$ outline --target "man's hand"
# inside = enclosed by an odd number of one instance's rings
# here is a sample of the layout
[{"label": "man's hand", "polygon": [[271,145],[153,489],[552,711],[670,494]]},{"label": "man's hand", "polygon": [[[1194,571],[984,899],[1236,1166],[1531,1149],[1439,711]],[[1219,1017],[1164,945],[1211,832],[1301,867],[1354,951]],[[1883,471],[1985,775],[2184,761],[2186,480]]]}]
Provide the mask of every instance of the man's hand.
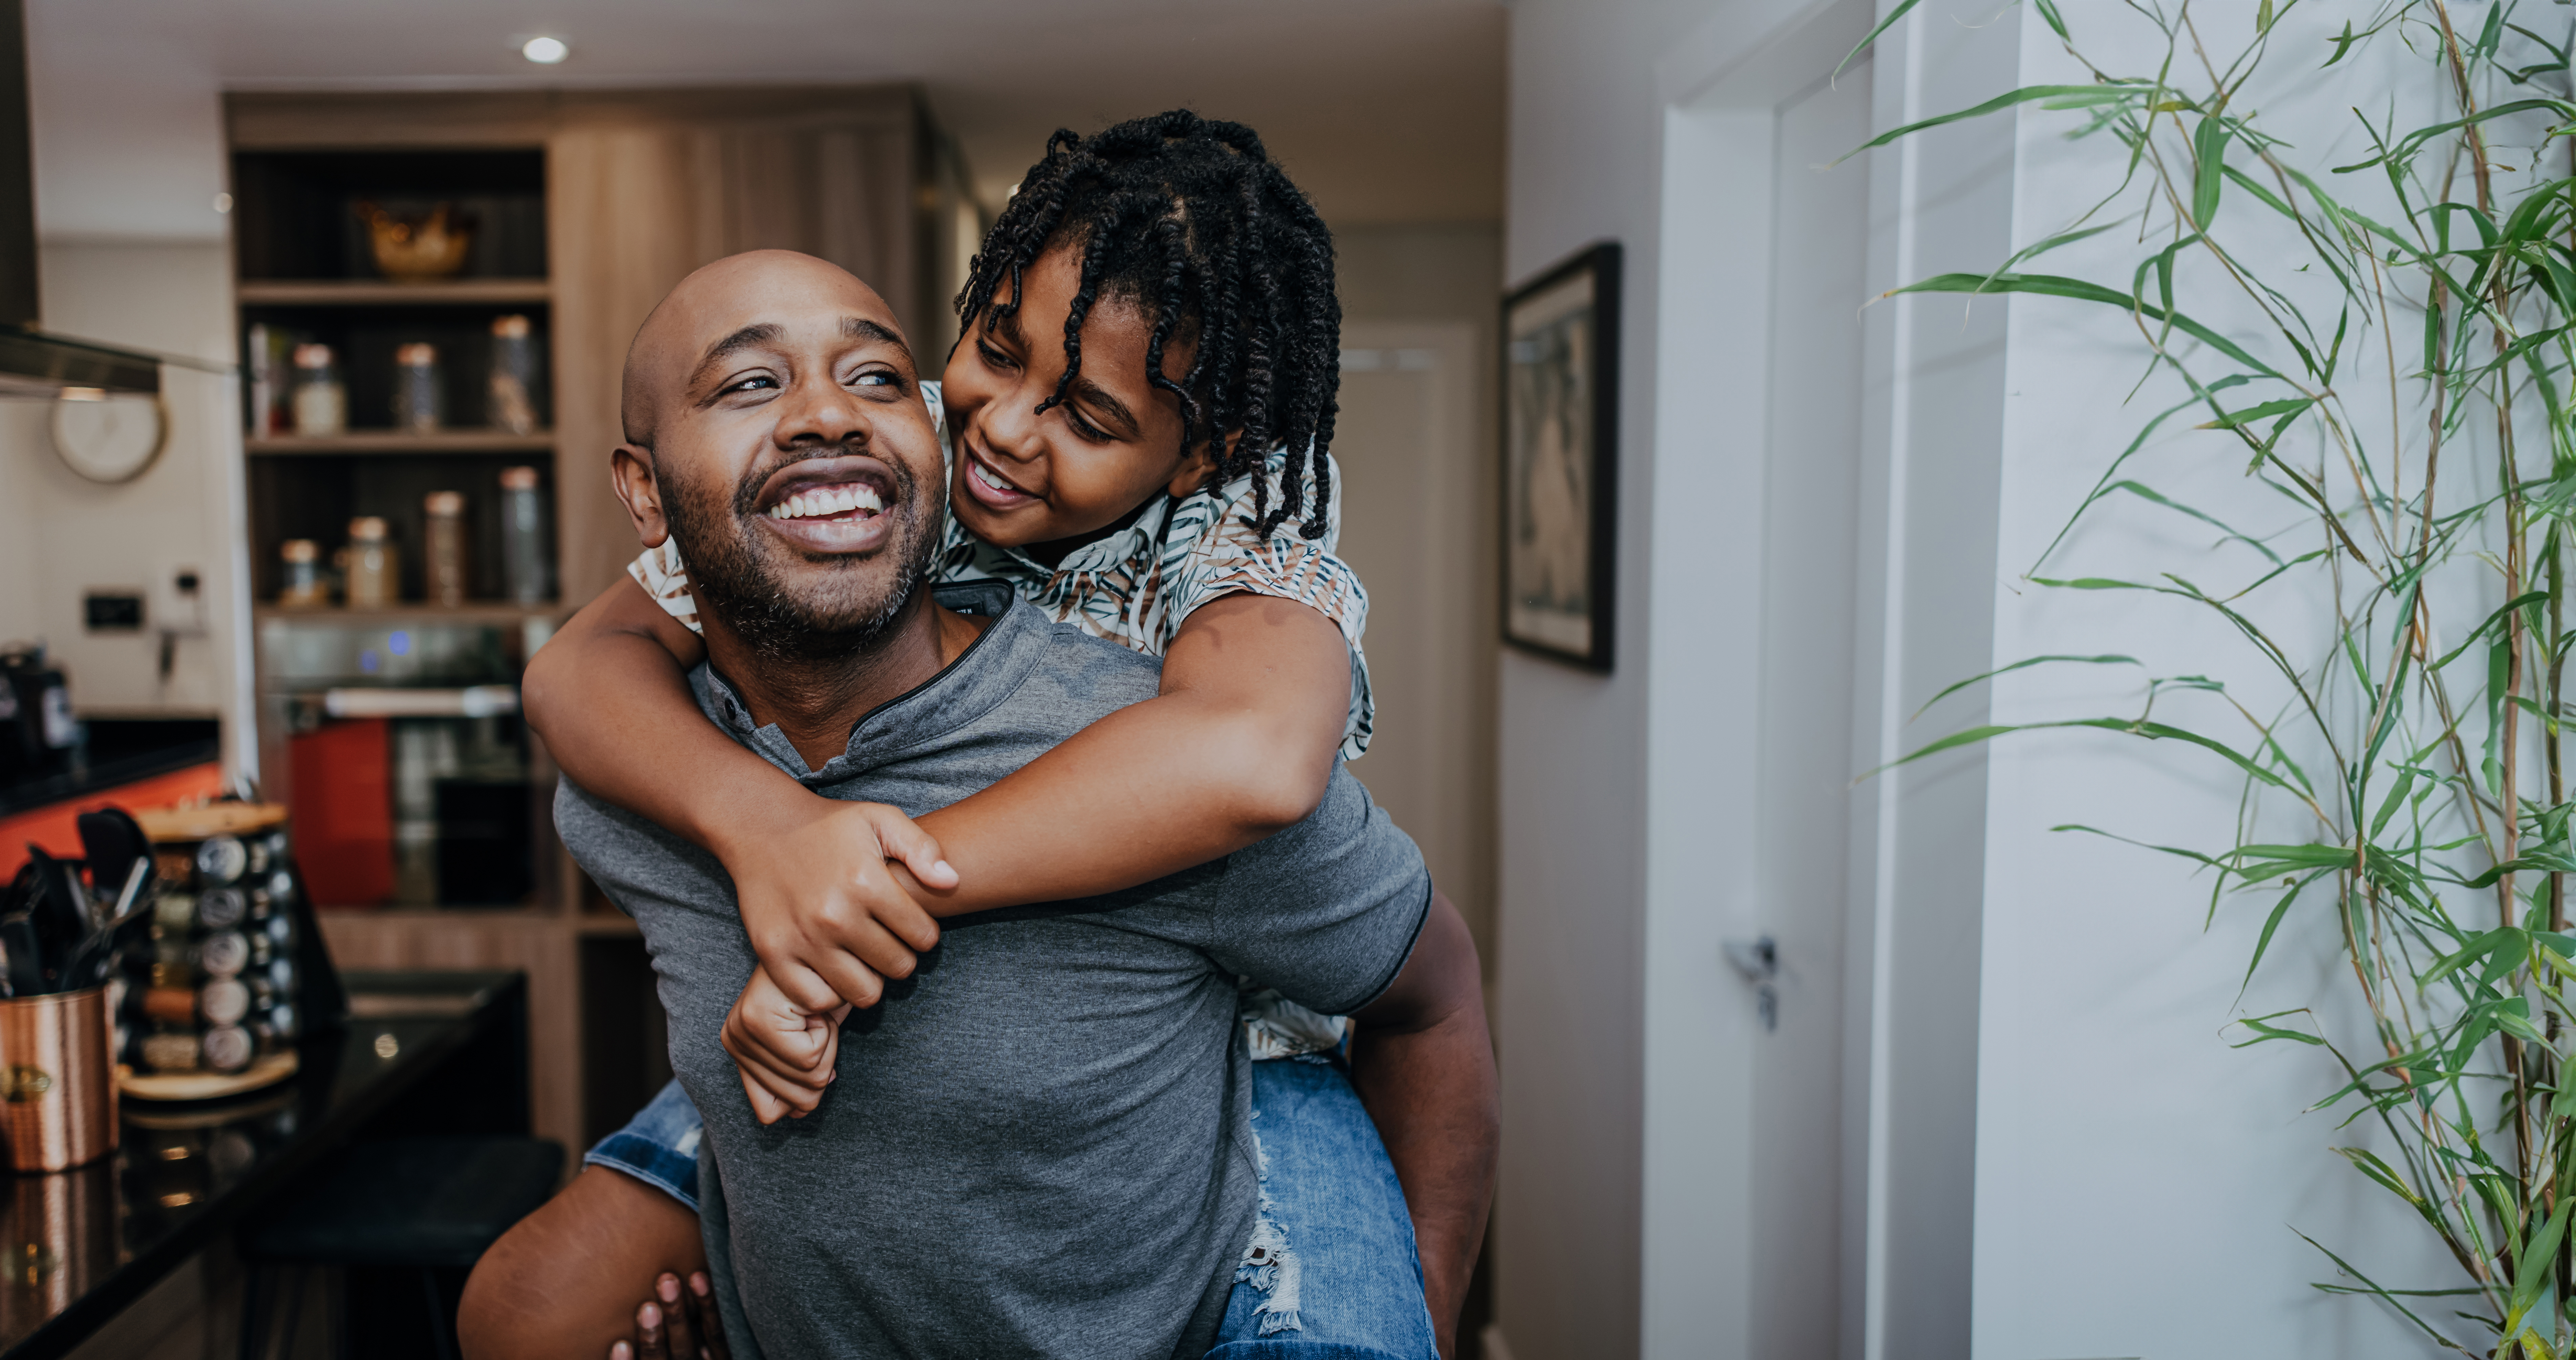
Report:
[{"label": "man's hand", "polygon": [[924,888],[945,891],[959,882],[937,843],[899,810],[885,804],[828,800],[791,785],[763,808],[749,810],[715,849],[734,881],[745,930],[778,992],[810,1013],[840,1005],[871,1006],[882,997],[884,979],[910,976],[919,952],[932,948],[940,938],[937,923],[896,878],[888,861],[899,861]]},{"label": "man's hand", "polygon": [[839,1025],[851,1007],[837,1002],[827,1010],[802,1007],[776,987],[765,967],[758,968],[728,1015],[719,1038],[734,1060],[755,1116],[765,1126],[784,1116],[800,1118],[816,1109],[828,1084],[835,1079]]},{"label": "man's hand", "polygon": [[611,1344],[609,1360],[731,1360],[708,1275],[704,1271],[692,1273],[685,1292],[677,1275],[665,1272],[657,1281],[654,1300],[647,1301],[636,1310],[634,1337]]}]

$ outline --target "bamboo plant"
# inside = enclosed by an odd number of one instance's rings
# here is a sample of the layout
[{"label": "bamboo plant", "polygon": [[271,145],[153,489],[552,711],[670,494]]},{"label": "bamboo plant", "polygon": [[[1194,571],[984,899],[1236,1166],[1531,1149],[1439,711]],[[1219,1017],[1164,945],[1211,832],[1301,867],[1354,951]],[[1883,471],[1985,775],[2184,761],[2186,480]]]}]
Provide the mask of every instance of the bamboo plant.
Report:
[{"label": "bamboo plant", "polygon": [[[1988,273],[1927,277],[1893,293],[2016,294],[2125,312],[2142,380],[2180,401],[2140,417],[2027,579],[2037,589],[2164,595],[2222,621],[2253,684],[2197,675],[2149,678],[2146,697],[2197,690],[2214,722],[2135,714],[1970,728],[1925,745],[1905,760],[2037,728],[2081,727],[2199,748],[2244,782],[2231,845],[2149,848],[2188,858],[2215,881],[2207,911],[2261,911],[2247,982],[2279,939],[2333,931],[2356,1002],[2237,1019],[2240,1042],[2312,1045],[2340,1064],[2341,1085],[2317,1090],[2355,1171],[2409,1206],[2458,1266],[2450,1280],[2375,1280],[2326,1242],[2338,1278],[2317,1288],[2377,1299],[2432,1348],[2533,1360],[2576,1353],[2570,1217],[2576,1213],[2576,946],[2566,893],[2576,866],[2561,729],[2568,710],[2570,552],[2576,514],[2576,100],[2570,84],[2567,9],[2530,0],[2390,0],[2317,19],[2329,0],[2194,7],[2189,0],[2126,0],[2114,45],[2074,30],[2052,0],[2030,3],[2088,80],[2019,88],[1983,104],[1888,131],[1862,150],[1984,115],[2055,118],[2120,160],[2119,186],[2084,214]],[[2177,514],[2231,547],[2170,573],[2082,575],[2080,520]],[[2156,458],[2193,427],[2236,448],[2250,482],[2222,515],[2157,486]],[[2260,99],[2288,91],[2270,112],[2341,119],[2365,152],[2330,165],[2271,133]],[[2120,240],[2121,277],[2037,273],[2044,257],[2082,240],[2089,259]],[[2350,79],[2285,81],[2284,72],[2361,64],[2373,54],[2405,90],[2357,89]],[[1953,686],[2036,665],[2138,665],[2126,656],[2038,656]],[[2237,698],[2257,691],[2289,696],[2277,710]],[[1902,0],[1863,48],[1916,7]]]}]

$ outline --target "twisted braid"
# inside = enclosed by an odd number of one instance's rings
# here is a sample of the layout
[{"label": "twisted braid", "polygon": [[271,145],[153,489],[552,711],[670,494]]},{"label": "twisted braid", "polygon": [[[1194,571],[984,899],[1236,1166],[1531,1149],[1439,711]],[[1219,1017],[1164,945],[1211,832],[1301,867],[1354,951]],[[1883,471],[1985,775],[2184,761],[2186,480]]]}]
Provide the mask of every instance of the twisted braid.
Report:
[{"label": "twisted braid", "polygon": [[[1178,110],[1117,125],[1088,138],[1058,130],[987,236],[956,301],[962,330],[986,318],[999,324],[1017,311],[1027,268],[1049,249],[1065,245],[1081,251],[1080,285],[1065,327],[1066,374],[1040,410],[1063,402],[1083,362],[1079,329],[1102,297],[1130,303],[1151,314],[1147,380],[1179,399],[1183,417],[1182,454],[1210,450],[1209,488],[1251,474],[1256,531],[1267,535],[1294,518],[1307,539],[1323,536],[1331,494],[1328,453],[1337,412],[1340,319],[1331,235],[1304,195],[1271,160],[1253,129]],[[1190,371],[1177,383],[1161,371],[1167,344],[1195,345]],[[1285,454],[1277,473],[1266,470],[1273,451]],[[996,301],[1007,279],[1011,301]]]}]

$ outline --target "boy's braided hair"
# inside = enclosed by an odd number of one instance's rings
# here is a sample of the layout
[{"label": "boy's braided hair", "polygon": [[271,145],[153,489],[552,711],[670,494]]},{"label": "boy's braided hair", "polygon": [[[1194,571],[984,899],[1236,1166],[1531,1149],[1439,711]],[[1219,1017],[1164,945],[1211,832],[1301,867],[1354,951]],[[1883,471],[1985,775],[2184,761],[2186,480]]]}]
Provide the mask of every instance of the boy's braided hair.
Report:
[{"label": "boy's braided hair", "polygon": [[[1026,269],[1052,246],[1069,245],[1081,252],[1081,281],[1065,329],[1066,374],[1041,410],[1064,401],[1081,363],[1080,327],[1103,295],[1135,305],[1153,320],[1146,362],[1151,386],[1174,393],[1183,411],[1183,455],[1206,441],[1213,455],[1209,487],[1254,473],[1254,523],[1263,535],[1301,514],[1304,538],[1322,537],[1331,490],[1325,456],[1333,436],[1339,373],[1339,320],[1331,235],[1303,193],[1272,163],[1252,129],[1182,110],[1122,123],[1088,138],[1059,129],[987,236],[956,302],[962,333],[988,311],[999,322],[1016,313]],[[1165,343],[1197,346],[1188,374],[1177,385],[1162,373]],[[1273,448],[1286,452],[1275,508],[1271,478],[1259,474]],[[1317,493],[1308,505],[1303,480],[1311,462]],[[1012,301],[995,302],[1006,277]]]}]

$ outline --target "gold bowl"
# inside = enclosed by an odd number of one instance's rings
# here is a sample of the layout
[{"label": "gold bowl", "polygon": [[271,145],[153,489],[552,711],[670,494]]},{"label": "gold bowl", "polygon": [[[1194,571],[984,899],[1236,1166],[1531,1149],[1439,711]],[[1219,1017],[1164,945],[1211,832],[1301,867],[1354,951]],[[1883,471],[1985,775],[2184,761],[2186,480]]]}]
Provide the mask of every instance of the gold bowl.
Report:
[{"label": "gold bowl", "polygon": [[470,217],[453,211],[450,204],[440,203],[423,217],[393,214],[368,201],[355,205],[358,217],[368,225],[375,262],[383,276],[395,282],[427,282],[451,277],[462,268],[473,241],[474,223]]}]

